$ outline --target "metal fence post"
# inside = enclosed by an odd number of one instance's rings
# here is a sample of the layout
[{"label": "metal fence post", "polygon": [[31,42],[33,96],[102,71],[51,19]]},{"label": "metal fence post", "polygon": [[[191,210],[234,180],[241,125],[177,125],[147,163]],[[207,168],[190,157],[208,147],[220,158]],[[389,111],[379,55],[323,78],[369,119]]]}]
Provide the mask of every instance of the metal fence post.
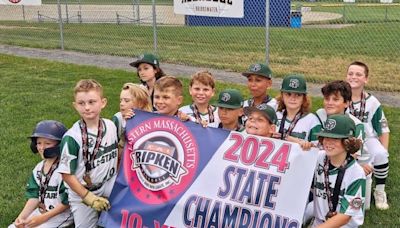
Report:
[{"label": "metal fence post", "polygon": [[135,0],[137,5],[136,12],[137,10],[136,14],[137,18],[137,22],[139,26],[141,22],[140,19],[140,0]]},{"label": "metal fence post", "polygon": [[62,18],[61,5],[60,0],[57,0],[58,14],[59,22],[60,36],[60,40],[61,50],[64,50],[64,46],[63,29],[63,25]]},{"label": "metal fence post", "polygon": [[68,0],[65,0],[65,4],[66,18],[66,23],[69,23],[69,19],[68,4]]},{"label": "metal fence post", "polygon": [[265,61],[268,66],[270,62],[270,55],[269,57],[270,47],[269,31],[270,25],[270,0],[266,0],[265,17],[265,33],[266,31],[265,38],[266,38],[265,41],[266,50],[265,55],[266,58]]},{"label": "metal fence post", "polygon": [[154,45],[153,43],[154,47],[154,53],[157,53],[157,29],[156,24],[157,26],[156,17],[156,9],[155,0],[152,0],[152,6],[153,22],[153,37]]}]

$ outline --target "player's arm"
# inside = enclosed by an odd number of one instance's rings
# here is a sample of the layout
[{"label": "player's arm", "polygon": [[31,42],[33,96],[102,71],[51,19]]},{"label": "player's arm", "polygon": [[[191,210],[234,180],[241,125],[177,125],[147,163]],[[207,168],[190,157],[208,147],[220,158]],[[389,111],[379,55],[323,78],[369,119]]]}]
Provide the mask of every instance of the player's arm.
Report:
[{"label": "player's arm", "polygon": [[50,219],[51,218],[63,212],[70,207],[68,206],[70,205],[58,204],[56,207],[42,214],[40,214],[31,218],[27,220],[25,224],[29,227],[36,227],[44,223]]},{"label": "player's arm", "polygon": [[340,213],[337,214],[329,219],[325,222],[317,227],[318,228],[325,228],[340,227],[346,224],[350,221],[351,217],[351,216]]},{"label": "player's arm", "polygon": [[71,190],[78,194],[81,198],[85,198],[84,197],[88,190],[81,184],[75,175],[71,174],[62,173],[62,177],[64,182],[69,186]]},{"label": "player's arm", "polygon": [[379,140],[383,146],[384,146],[387,151],[389,147],[389,132],[384,132],[386,133],[381,133],[383,134],[379,136]]},{"label": "player's arm", "polygon": [[37,198],[32,198],[28,199],[23,209],[18,216],[14,222],[16,226],[19,225],[25,224],[26,220],[33,211],[38,207],[39,203],[39,199]]}]

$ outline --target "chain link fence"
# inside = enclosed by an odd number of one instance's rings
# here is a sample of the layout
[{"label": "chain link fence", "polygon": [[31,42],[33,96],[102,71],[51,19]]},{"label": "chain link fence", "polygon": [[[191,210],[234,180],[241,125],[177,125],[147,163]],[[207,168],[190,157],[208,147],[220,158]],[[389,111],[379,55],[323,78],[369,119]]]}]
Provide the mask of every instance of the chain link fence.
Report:
[{"label": "chain link fence", "polygon": [[[279,0],[256,1],[244,0],[245,19],[197,17],[173,14],[173,0],[42,0],[42,6],[0,6],[0,43],[50,49],[63,49],[98,54],[105,54],[121,56],[134,56],[144,52],[156,52],[160,57],[162,62],[182,64],[241,72],[254,62],[269,62],[275,77],[281,77],[290,73],[300,73],[305,75],[309,81],[318,82],[344,78],[347,65],[354,60],[365,61],[371,68],[369,89],[400,92],[400,85],[393,84],[393,79],[399,79],[400,65],[400,0],[305,0],[301,1]],[[271,11],[265,11],[269,4]],[[266,26],[268,17],[270,26]]]}]

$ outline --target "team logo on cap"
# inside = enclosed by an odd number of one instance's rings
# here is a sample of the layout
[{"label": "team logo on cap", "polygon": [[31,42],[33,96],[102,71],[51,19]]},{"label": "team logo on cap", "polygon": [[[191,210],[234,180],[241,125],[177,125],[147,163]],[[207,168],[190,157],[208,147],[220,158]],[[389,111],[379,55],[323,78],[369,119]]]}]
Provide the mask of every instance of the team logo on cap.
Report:
[{"label": "team logo on cap", "polygon": [[221,96],[221,100],[225,102],[229,101],[231,99],[231,95],[228,93],[223,93]]},{"label": "team logo on cap", "polygon": [[138,60],[142,60],[144,58],[144,54],[143,54],[139,56],[138,59]]},{"label": "team logo on cap", "polygon": [[124,171],[126,179],[131,189],[132,194],[141,201],[150,204],[160,204],[170,200],[178,196],[194,179],[198,165],[198,148],[196,140],[184,124],[180,121],[168,118],[162,117],[160,118],[152,118],[140,124],[128,132],[127,137],[127,144],[124,153]]},{"label": "team logo on cap", "polygon": [[259,64],[255,64],[250,67],[250,71],[255,72],[257,72],[261,70],[261,65]]},{"label": "team logo on cap", "polygon": [[335,128],[336,126],[336,120],[332,119],[328,119],[325,124],[325,129],[330,131],[331,130]]},{"label": "team logo on cap", "polygon": [[290,87],[294,89],[298,88],[300,83],[299,84],[299,80],[297,79],[290,79],[289,86]]}]

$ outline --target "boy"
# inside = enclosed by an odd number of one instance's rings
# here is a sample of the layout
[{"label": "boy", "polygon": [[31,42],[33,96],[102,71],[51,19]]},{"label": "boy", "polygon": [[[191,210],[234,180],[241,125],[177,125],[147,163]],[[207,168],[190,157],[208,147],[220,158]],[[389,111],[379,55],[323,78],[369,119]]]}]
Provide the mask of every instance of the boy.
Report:
[{"label": "boy", "polygon": [[242,109],[243,102],[243,98],[241,94],[238,90],[234,89],[226,89],[220,93],[217,103],[214,105],[218,107],[218,115],[221,122],[217,125],[213,125],[213,127],[216,127],[240,132],[244,130],[244,126],[240,122],[241,117],[242,119],[243,113],[243,107]]},{"label": "boy", "polygon": [[74,89],[74,99],[73,106],[81,117],[64,136],[61,145],[62,153],[59,172],[61,173],[66,184],[69,189],[69,199],[74,218],[75,227],[96,227],[100,210],[101,211],[110,209],[110,204],[106,198],[110,195],[115,179],[116,175],[118,154],[117,149],[118,144],[117,129],[112,121],[100,117],[100,113],[107,103],[107,99],[103,97],[103,88],[97,81],[90,79],[85,79],[78,82]]},{"label": "boy", "polygon": [[268,91],[272,84],[272,74],[270,69],[267,65],[259,63],[254,64],[250,65],[247,71],[242,73],[243,76],[247,77],[248,82],[247,85],[250,92],[253,97],[245,101],[243,107],[251,106],[258,107],[265,104],[271,106],[275,111],[277,108],[277,101],[273,98],[268,95]]},{"label": "boy", "polygon": [[374,193],[375,203],[376,209],[385,210],[389,208],[389,207],[385,190],[385,184],[389,169],[388,159],[389,135],[390,130],[381,105],[377,98],[365,91],[365,85],[368,81],[369,68],[364,62],[355,61],[349,65],[346,78],[351,87],[352,93],[351,101],[348,112],[352,114],[362,121],[366,130],[366,139],[365,143],[368,148],[375,157],[373,161],[374,169],[374,174],[376,182],[376,187]]},{"label": "boy", "polygon": [[28,199],[23,210],[20,213],[14,222],[8,228],[23,227],[66,227],[72,224],[73,220],[69,209],[67,193],[61,176],[57,171],[59,164],[60,151],[59,144],[64,134],[67,130],[63,124],[57,121],[51,120],[44,120],[37,124],[31,136],[31,149],[34,154],[39,153],[43,160],[38,163],[31,174],[26,190],[26,196]]},{"label": "boy", "polygon": [[180,80],[172,76],[165,76],[156,81],[154,88],[154,97],[153,104],[157,111],[157,113],[166,115],[171,116],[178,116],[178,110],[183,101],[183,86]]},{"label": "boy", "polygon": [[277,118],[275,110],[271,107],[267,105],[263,106],[259,108],[253,107],[246,107],[244,108],[244,112],[248,119],[247,120],[245,126],[246,133],[261,136],[268,137],[272,137],[273,133],[274,133],[276,128]]},{"label": "boy", "polygon": [[191,95],[193,103],[190,105],[183,106],[178,110],[189,116],[189,119],[194,122],[199,123],[203,125],[207,125],[217,123],[213,125],[219,124],[218,109],[215,107],[209,104],[210,100],[214,96],[215,92],[215,81],[211,73],[207,71],[199,71],[193,75],[190,82],[189,93]]}]

